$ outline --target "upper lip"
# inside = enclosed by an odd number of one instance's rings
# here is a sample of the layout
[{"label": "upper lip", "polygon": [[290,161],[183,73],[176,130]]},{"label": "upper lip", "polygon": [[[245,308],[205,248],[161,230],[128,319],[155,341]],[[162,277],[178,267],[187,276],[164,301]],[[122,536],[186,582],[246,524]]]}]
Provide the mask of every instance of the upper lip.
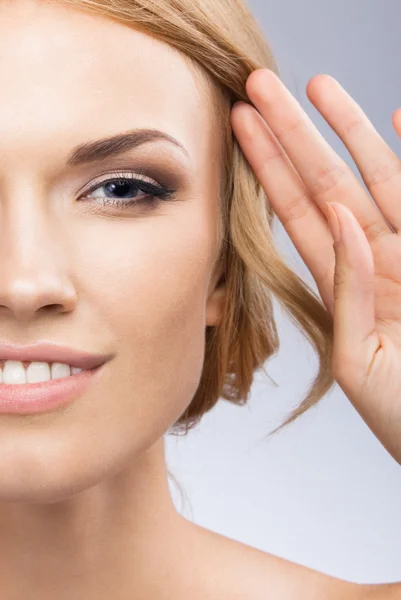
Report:
[{"label": "upper lip", "polygon": [[56,362],[68,364],[68,365],[86,370],[95,368],[103,364],[112,358],[113,354],[96,354],[50,342],[39,342],[32,345],[19,346],[10,343],[0,342],[0,360],[37,361],[52,363]]}]

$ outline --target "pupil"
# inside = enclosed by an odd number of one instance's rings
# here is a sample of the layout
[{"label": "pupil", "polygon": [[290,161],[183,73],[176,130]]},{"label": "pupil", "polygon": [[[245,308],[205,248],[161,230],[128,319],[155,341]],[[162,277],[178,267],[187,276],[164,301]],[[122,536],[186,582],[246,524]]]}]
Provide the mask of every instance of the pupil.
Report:
[{"label": "pupil", "polygon": [[112,194],[117,194],[117,196],[122,197],[127,194],[130,197],[137,195],[134,193],[129,193],[131,188],[133,184],[123,180],[119,180],[116,182],[111,182],[105,185],[110,190]]}]

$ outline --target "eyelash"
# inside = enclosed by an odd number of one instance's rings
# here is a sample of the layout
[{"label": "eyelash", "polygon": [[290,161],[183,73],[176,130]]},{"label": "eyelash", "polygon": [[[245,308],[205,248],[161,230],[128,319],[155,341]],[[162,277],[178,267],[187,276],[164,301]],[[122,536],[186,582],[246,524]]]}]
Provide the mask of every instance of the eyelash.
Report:
[{"label": "eyelash", "polygon": [[142,199],[138,200],[132,198],[124,199],[103,198],[103,206],[107,206],[111,205],[117,208],[131,208],[138,205],[148,205],[150,208],[158,206],[162,201],[174,200],[175,196],[176,190],[162,186],[158,183],[154,184],[148,182],[147,180],[132,173],[123,172],[119,173],[115,173],[115,177],[100,181],[81,196],[80,198],[86,199],[92,197],[89,195],[96,190],[105,186],[111,183],[124,183],[128,181],[131,185],[137,183],[132,187],[147,193]]}]

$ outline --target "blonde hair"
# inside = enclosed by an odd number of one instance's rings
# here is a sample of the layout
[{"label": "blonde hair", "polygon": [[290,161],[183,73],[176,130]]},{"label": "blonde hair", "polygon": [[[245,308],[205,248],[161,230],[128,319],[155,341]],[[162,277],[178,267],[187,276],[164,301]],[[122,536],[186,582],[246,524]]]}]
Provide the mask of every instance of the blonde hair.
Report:
[{"label": "blonde hair", "polygon": [[264,370],[264,363],[279,350],[279,340],[273,314],[272,293],[282,305],[292,320],[312,344],[319,358],[319,371],[305,398],[270,435],[274,434],[295,420],[319,401],[335,383],[331,371],[333,324],[331,315],[315,292],[285,264],[275,248],[272,233],[274,214],[266,195],[245,157],[232,131],[230,117],[233,104],[240,100],[251,103],[245,88],[248,77],[256,69],[267,68],[280,76],[273,54],[256,20],[242,0],[62,0],[61,3],[101,14],[154,36],[180,51],[185,59],[210,84],[214,113],[222,134],[220,217],[216,267],[224,273],[222,282],[226,285],[226,303],[220,325],[206,327],[204,364],[198,388],[190,404],[173,427],[172,433],[187,433],[221,398],[242,406],[247,402],[256,369]]}]

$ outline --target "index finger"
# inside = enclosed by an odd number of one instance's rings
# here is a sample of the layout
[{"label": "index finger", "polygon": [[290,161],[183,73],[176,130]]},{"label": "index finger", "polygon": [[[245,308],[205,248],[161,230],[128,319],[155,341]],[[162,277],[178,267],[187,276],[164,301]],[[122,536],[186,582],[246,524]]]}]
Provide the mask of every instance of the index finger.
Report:
[{"label": "index finger", "polygon": [[335,256],[333,248],[333,241],[326,218],[313,199],[298,172],[262,117],[256,109],[244,102],[238,102],[233,107],[231,117],[232,128],[245,156],[262,186],[270,203],[316,282],[324,300],[328,301],[332,294],[335,263]]}]

